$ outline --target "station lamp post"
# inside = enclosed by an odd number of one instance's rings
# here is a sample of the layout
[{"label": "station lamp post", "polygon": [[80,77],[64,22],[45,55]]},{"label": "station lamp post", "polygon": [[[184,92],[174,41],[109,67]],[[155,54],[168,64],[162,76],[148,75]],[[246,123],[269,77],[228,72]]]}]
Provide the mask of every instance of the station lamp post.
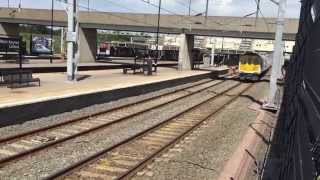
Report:
[{"label": "station lamp post", "polygon": [[68,22],[67,41],[67,78],[70,82],[71,81],[75,80],[75,76],[76,68],[77,65],[75,61],[75,45],[77,41],[76,28],[75,24],[76,24],[77,19],[76,14],[77,9],[76,4],[77,6],[77,1],[75,0],[67,0],[68,4],[67,12],[68,16]]},{"label": "station lamp post", "polygon": [[189,0],[189,6],[187,7],[189,7],[188,11],[188,15],[191,16],[191,6],[192,0]]},{"label": "station lamp post", "polygon": [[53,23],[54,9],[54,0],[51,0],[51,41],[50,39],[51,43],[50,41],[51,45],[51,53],[50,60],[50,64],[52,64],[54,52],[53,39]]},{"label": "station lamp post", "polygon": [[18,6],[18,12],[21,12],[22,4],[22,0],[20,0]]},{"label": "station lamp post", "polygon": [[256,13],[255,26],[257,25],[257,21],[259,17],[260,5],[260,1],[262,0],[257,0],[257,9]]},{"label": "station lamp post", "polygon": [[88,12],[90,12],[90,0],[87,0],[87,4]]},{"label": "station lamp post", "polygon": [[156,40],[156,52],[157,56],[156,54],[155,67],[155,72],[157,72],[157,66],[159,58],[159,41],[160,25],[161,9],[161,5],[162,1],[160,0],[159,0],[158,11],[158,20],[157,18],[158,22],[157,25]]},{"label": "station lamp post", "polygon": [[[208,24],[207,23],[208,14],[209,6],[209,0],[206,0],[206,8],[204,12],[198,13],[194,15],[194,17],[205,16],[204,25]],[[189,15],[190,17],[191,9],[191,0],[189,2]],[[196,22],[196,24],[203,24],[200,22]]]},{"label": "station lamp post", "polygon": [[208,12],[209,4],[209,0],[207,0],[206,3],[205,17],[205,26],[207,24]]}]

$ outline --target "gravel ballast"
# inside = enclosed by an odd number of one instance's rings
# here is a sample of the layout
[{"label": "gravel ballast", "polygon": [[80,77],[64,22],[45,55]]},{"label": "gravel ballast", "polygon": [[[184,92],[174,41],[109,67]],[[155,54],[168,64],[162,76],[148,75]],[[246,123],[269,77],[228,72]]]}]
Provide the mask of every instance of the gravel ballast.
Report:
[{"label": "gravel ballast", "polygon": [[[186,100],[178,101],[169,105],[149,112],[131,119],[130,122],[121,123],[105,130],[94,133],[87,136],[74,139],[54,148],[47,152],[43,151],[33,157],[29,157],[20,162],[12,164],[1,169],[1,177],[11,177],[7,179],[40,179],[60,169],[84,158],[116,143],[144,129],[146,129],[158,123],[182,110],[192,106],[206,97],[206,92],[191,96]],[[227,83],[219,85],[211,89],[215,91],[221,89],[225,86],[229,86],[236,83],[231,81]],[[56,119],[68,117],[67,112],[58,118]],[[90,107],[94,110],[98,107]]]},{"label": "gravel ballast", "polygon": [[211,118],[201,128],[194,132],[161,157],[156,159],[155,162],[145,168],[136,175],[133,179],[141,179],[146,180],[150,179],[163,180],[173,179],[178,180],[213,179],[217,179],[225,164],[231,156],[249,127],[249,124],[255,120],[258,114],[257,112],[248,108],[248,106],[255,102],[260,100],[267,95],[268,85],[265,81],[258,83],[240,98],[226,107],[225,109],[215,116]]},{"label": "gravel ballast", "polygon": [[167,88],[162,90],[137,96],[125,98],[119,100],[91,106],[70,112],[66,112],[61,114],[56,115],[37,119],[25,122],[25,123],[13,125],[5,127],[0,128],[0,134],[1,138],[2,138],[32,130],[38,128],[44,127],[58,123],[67,121],[71,119],[76,118],[87,115],[93,114],[97,112],[107,110],[112,108],[139,101],[139,100],[146,99],[160,95],[166,93],[175,91],[180,89],[211,80],[212,79],[205,79],[195,82],[189,83],[171,88]]}]

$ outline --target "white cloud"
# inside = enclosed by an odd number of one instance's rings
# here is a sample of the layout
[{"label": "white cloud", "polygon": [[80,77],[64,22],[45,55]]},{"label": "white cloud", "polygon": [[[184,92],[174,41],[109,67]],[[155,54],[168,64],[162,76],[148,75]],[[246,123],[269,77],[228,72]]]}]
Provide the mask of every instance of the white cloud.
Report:
[{"label": "white cloud", "polygon": [[210,11],[212,11],[211,15],[215,15],[222,16],[228,14],[232,15],[234,11],[234,6],[232,5],[233,1],[234,0],[215,0],[210,3],[213,4],[209,7],[211,7]]},{"label": "white cloud", "polygon": [[212,2],[216,3],[217,5],[224,6],[230,6],[232,2],[232,0],[216,0]]},{"label": "white cloud", "polygon": [[[157,13],[157,8],[154,7],[145,3],[140,0],[90,0],[90,7],[102,11],[111,12],[109,11],[118,12],[145,13]],[[209,15],[214,16],[242,16],[255,11],[256,7],[254,0],[209,0]],[[167,9],[178,14],[188,14],[188,6],[189,0],[162,0],[163,4],[163,8]],[[39,1],[33,0],[22,0],[22,8],[42,8],[51,9],[51,0],[43,0]],[[288,0],[288,3],[286,17],[294,17],[298,18],[300,10],[300,4],[299,0]],[[264,15],[268,17],[277,15],[277,9],[274,4],[269,1],[271,0],[261,0],[261,8]],[[206,0],[192,0],[192,14],[203,13],[205,9]],[[10,0],[10,7],[18,7],[19,0]],[[64,8],[55,0],[55,8],[58,9]],[[0,0],[0,7],[6,7],[6,1]],[[79,0],[81,4],[86,5],[88,0]],[[158,4],[158,0],[151,0],[149,1],[155,4]],[[166,13],[163,10],[162,13]]]}]

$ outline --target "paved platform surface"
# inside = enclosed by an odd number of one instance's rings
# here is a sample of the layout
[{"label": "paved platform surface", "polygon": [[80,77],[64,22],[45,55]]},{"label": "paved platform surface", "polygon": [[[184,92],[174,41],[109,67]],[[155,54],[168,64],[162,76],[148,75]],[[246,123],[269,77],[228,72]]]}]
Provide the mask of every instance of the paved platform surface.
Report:
[{"label": "paved platform surface", "polygon": [[[36,73],[60,72],[65,72],[67,68],[65,60],[58,59],[54,59],[51,65],[49,59],[33,59],[23,63],[22,66],[25,69],[31,70]],[[120,64],[101,62],[96,62],[94,63],[80,63],[78,66],[78,70],[81,71],[97,70],[116,69],[120,69],[124,66]],[[8,62],[0,61],[0,71],[5,71],[13,69],[19,68],[19,64],[16,62]]]},{"label": "paved platform surface", "polygon": [[[33,59],[23,63],[23,67],[26,68],[30,68],[34,67],[36,68],[45,67],[43,68],[52,67],[66,67],[66,61],[64,60],[58,59],[54,59],[50,65],[50,59]],[[122,59],[118,58],[113,60],[109,59],[103,60],[103,59],[93,63],[79,63],[79,66],[107,66],[105,65],[112,66],[126,64],[133,64],[134,59]],[[16,63],[12,63],[8,62],[0,61],[0,69],[13,68],[18,68],[19,66],[18,62]],[[169,64],[176,65],[178,61],[164,61],[162,60],[157,63],[160,65],[164,64],[165,65],[171,65]]]},{"label": "paved platform surface", "polygon": [[66,73],[56,73],[34,74],[34,77],[39,77],[41,80],[41,87],[36,86],[32,87],[27,87],[15,89],[10,89],[4,86],[0,87],[0,108],[9,107],[26,104],[44,101],[69,97],[83,94],[87,94],[106,91],[116,89],[129,87],[152,83],[197,75],[205,74],[209,72],[199,71],[177,71],[176,69],[168,68],[158,68],[158,73],[156,73],[151,76],[145,76],[142,74],[136,74],[134,75],[130,73],[126,75],[122,74],[122,70],[116,69],[118,70],[88,71],[83,71],[78,73],[80,76],[85,77],[83,80],[75,82],[70,82],[66,80]]},{"label": "paved platform surface", "polygon": [[[50,64],[48,60],[44,61],[40,61],[36,62],[38,61],[36,60],[31,61],[33,62],[23,63],[23,68],[29,68],[36,67],[34,68],[46,67],[44,68],[51,67],[66,67],[66,62],[59,60],[54,60],[52,64]],[[18,68],[19,66],[19,64],[13,63],[0,63],[0,69],[13,68]],[[113,63],[80,63],[79,66],[95,66],[112,65],[116,65]]]}]

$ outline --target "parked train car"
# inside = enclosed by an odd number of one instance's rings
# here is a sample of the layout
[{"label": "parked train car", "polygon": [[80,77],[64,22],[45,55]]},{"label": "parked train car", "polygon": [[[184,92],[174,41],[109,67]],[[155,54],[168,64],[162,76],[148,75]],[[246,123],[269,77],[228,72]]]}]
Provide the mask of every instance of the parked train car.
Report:
[{"label": "parked train car", "polygon": [[[159,50],[159,52],[160,60],[173,61],[178,61],[179,51],[180,50]],[[155,58],[157,55],[157,51],[155,50],[150,50],[150,54],[152,58],[153,57]]]},{"label": "parked train car", "polygon": [[209,56],[210,55],[210,51],[208,49],[194,48],[192,51],[192,57],[193,61],[197,62],[201,62],[201,63],[203,62],[203,58],[206,56]]},{"label": "parked train car", "polygon": [[141,54],[142,50],[143,51],[145,55],[149,49],[148,45],[140,43],[120,42],[103,42],[105,43],[101,43],[98,48],[98,59],[106,57],[134,57]]},{"label": "parked train car", "polygon": [[267,53],[264,54],[249,52],[242,55],[240,55],[239,66],[239,74],[240,80],[249,80],[254,81],[259,80],[262,75],[271,67],[271,63],[272,57],[271,59],[271,54],[267,54]]}]

